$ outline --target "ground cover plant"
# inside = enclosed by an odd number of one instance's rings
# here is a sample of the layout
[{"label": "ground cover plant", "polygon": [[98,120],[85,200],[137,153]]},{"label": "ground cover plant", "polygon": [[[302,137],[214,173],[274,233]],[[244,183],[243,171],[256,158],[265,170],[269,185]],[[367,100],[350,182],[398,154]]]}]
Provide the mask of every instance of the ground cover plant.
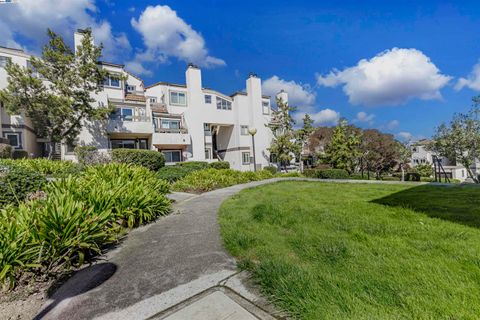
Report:
[{"label": "ground cover plant", "polygon": [[275,177],[271,172],[264,170],[256,172],[245,172],[228,169],[215,169],[211,168],[192,172],[183,178],[177,181],[172,185],[172,189],[178,191],[199,193],[243,183],[271,178]]},{"label": "ground cover plant", "polygon": [[477,319],[480,312],[478,301],[480,272],[480,189],[473,186],[423,186],[364,184],[343,184],[312,182],[287,181],[246,190],[223,203],[220,212],[220,223],[226,248],[236,257],[241,268],[249,270],[264,292],[279,307],[299,319]]},{"label": "ground cover plant", "polygon": [[148,168],[115,163],[87,167],[83,172],[50,182],[44,189],[44,193],[40,193],[30,201],[22,202],[17,206],[9,205],[0,209],[0,281],[4,288],[12,288],[18,280],[32,275],[38,277],[54,276],[65,270],[82,264],[84,260],[100,252],[103,246],[116,241],[124,232],[125,228],[131,228],[154,220],[158,217],[169,213],[170,201],[164,196],[170,189],[166,181],[157,178]]},{"label": "ground cover plant", "polygon": [[12,167],[16,167],[28,169],[47,176],[66,176],[66,175],[78,172],[80,169],[78,165],[70,161],[54,161],[44,158],[36,158],[34,159],[4,159],[0,160],[0,167],[5,166]]}]

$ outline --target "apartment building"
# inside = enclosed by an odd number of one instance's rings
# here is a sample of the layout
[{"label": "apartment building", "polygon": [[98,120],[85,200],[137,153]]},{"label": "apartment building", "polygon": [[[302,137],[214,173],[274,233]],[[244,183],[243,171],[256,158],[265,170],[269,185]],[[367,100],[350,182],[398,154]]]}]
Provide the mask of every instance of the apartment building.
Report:
[{"label": "apartment building", "polygon": [[[419,140],[421,141],[414,142],[410,144],[410,150],[412,154],[411,159],[410,165],[414,167],[418,165],[423,165],[427,164],[433,167],[434,165],[434,157],[438,156],[439,159],[447,177],[451,179],[455,179],[459,180],[463,182],[468,178],[468,174],[466,168],[452,160],[445,157],[439,156],[433,151],[427,147],[430,141],[426,140]],[[478,172],[475,167],[473,172]],[[442,172],[442,176],[444,175]]]},{"label": "apartment building", "polygon": [[[141,79],[125,70],[123,65],[104,62],[100,62],[101,67],[107,69],[111,75],[104,81],[104,89],[99,93],[94,95],[96,102],[100,107],[111,103],[115,108],[115,112],[105,121],[85,121],[75,145],[94,146],[100,151],[106,151],[117,148],[148,149],[163,152],[168,164],[184,161],[228,161],[232,168],[240,170],[253,170],[253,146],[251,133],[256,132],[254,136],[255,150],[255,162],[258,169],[270,164],[269,146],[273,137],[266,125],[272,120],[273,112],[270,102],[270,97],[262,94],[261,79],[252,73],[246,81],[246,91],[227,95],[203,86],[201,72],[199,68],[191,64],[187,67],[184,84],[174,84],[166,82],[159,82],[146,87]],[[8,139],[16,149],[27,150],[32,157],[44,155],[47,142],[36,136],[27,118],[20,116],[9,116],[1,106],[1,130],[0,135]],[[7,75],[3,67],[8,59],[27,68],[29,56],[20,50],[0,48],[0,89],[7,85]],[[56,151],[59,158],[75,161],[74,147],[63,144]],[[75,47],[81,43],[83,33],[80,29],[74,36]],[[284,101],[288,101],[288,95],[284,91],[278,94]]]}]

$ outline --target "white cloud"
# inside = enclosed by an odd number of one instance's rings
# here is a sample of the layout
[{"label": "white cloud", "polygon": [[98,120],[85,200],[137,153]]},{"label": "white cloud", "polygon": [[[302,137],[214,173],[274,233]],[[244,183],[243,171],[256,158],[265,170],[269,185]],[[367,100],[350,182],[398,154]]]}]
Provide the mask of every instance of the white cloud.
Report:
[{"label": "white cloud", "polygon": [[156,5],[158,6],[149,6],[143,11],[138,19],[132,18],[131,23],[134,29],[142,35],[143,41],[147,49],[135,57],[135,62],[140,63],[148,61],[141,58],[149,55],[154,61],[161,62],[167,61],[170,56],[186,62],[191,62],[204,67],[213,67],[226,65],[225,61],[209,55],[203,37],[181,18],[168,6]]},{"label": "white cloud", "polygon": [[62,35],[67,42],[73,43],[73,33],[76,29],[91,27],[95,38],[96,43],[104,43],[104,54],[106,58],[112,58],[118,56],[126,50],[130,50],[130,44],[125,34],[121,33],[117,34],[112,33],[111,25],[108,21],[98,20],[94,16],[97,10],[94,0],[77,0],[73,1],[55,0],[22,0],[14,4],[1,6],[0,15],[0,45],[18,47],[18,36],[26,38],[35,44],[28,48],[37,53],[40,47],[47,39],[46,29],[49,28]]},{"label": "white cloud", "polygon": [[262,91],[264,94],[269,95],[273,98],[275,98],[276,94],[282,90],[286,91],[288,94],[289,105],[295,106],[301,109],[306,107],[311,106],[315,103],[316,95],[311,89],[310,86],[294,82],[296,81],[287,81],[279,78],[279,77],[275,75],[262,82]]},{"label": "white cloud", "polygon": [[135,74],[136,75],[140,76],[142,75],[149,76],[153,75],[153,72],[149,70],[144,68],[142,64],[136,61],[130,61],[125,64],[126,71],[127,70]]},{"label": "white cloud", "polygon": [[442,98],[440,91],[451,80],[450,76],[443,75],[427,56],[417,49],[407,49],[393,48],[377,55],[369,60],[365,59],[360,60],[356,66],[347,68],[342,71],[333,70],[326,76],[317,75],[317,83],[322,86],[329,87],[343,86],[343,90],[349,98],[350,103],[357,105],[397,105],[402,104],[413,98],[419,98],[425,100]]},{"label": "white cloud", "polygon": [[353,120],[354,122],[367,123],[371,126],[374,122],[375,115],[373,114],[367,114],[366,112],[360,111],[362,112],[358,112],[356,116],[356,119]]},{"label": "white cloud", "polygon": [[336,125],[340,118],[340,113],[334,110],[327,108],[322,110],[318,112],[311,114],[311,118],[315,121],[315,123],[322,125]]},{"label": "white cloud", "polygon": [[396,134],[397,138],[398,138],[402,141],[410,141],[413,139],[413,135],[410,132],[402,131]]},{"label": "white cloud", "polygon": [[458,91],[465,87],[465,86],[471,89],[476,91],[480,91],[480,62],[475,65],[470,73],[467,77],[468,78],[460,78],[457,82],[454,88]]},{"label": "white cloud", "polygon": [[389,130],[392,130],[398,127],[400,123],[398,120],[393,120],[391,121],[386,124],[386,128]]}]

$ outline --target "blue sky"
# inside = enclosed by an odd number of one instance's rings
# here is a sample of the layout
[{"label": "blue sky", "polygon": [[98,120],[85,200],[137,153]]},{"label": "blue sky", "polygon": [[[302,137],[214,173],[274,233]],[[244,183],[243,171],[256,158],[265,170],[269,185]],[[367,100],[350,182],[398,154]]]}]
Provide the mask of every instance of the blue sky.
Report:
[{"label": "blue sky", "polygon": [[290,103],[299,107],[298,118],[305,112],[312,114],[318,125],[331,125],[339,117],[345,117],[359,126],[377,128],[396,135],[400,139],[428,137],[442,121],[448,121],[454,113],[468,111],[472,97],[480,92],[480,65],[475,68],[480,58],[480,4],[476,1],[207,1],[177,1],[49,0],[18,0],[14,5],[0,5],[0,45],[21,47],[30,52],[39,52],[46,27],[52,27],[71,41],[71,32],[79,27],[93,27],[97,41],[105,44],[105,59],[126,64],[132,71],[141,75],[147,85],[158,81],[183,82],[186,63],[191,60],[203,68],[203,85],[227,93],[243,89],[248,72],[256,72],[264,81],[264,91],[270,95],[282,87],[292,92]]}]

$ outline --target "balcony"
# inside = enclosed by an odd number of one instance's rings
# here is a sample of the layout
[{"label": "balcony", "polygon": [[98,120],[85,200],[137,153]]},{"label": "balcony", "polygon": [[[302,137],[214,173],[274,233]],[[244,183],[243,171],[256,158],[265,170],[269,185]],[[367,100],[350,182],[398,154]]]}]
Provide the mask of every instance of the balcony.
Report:
[{"label": "balcony", "polygon": [[186,129],[162,129],[156,130],[152,137],[152,144],[156,146],[163,146],[168,145],[173,146],[190,145],[190,136]]},{"label": "balcony", "polygon": [[152,112],[155,113],[164,113],[164,114],[168,113],[168,110],[166,104],[162,103],[150,103],[150,107]]},{"label": "balcony", "polygon": [[124,117],[110,118],[107,124],[107,129],[106,127],[107,132],[112,133],[137,133],[152,134],[154,131],[152,123],[151,118],[147,116],[134,116],[126,118]]}]

